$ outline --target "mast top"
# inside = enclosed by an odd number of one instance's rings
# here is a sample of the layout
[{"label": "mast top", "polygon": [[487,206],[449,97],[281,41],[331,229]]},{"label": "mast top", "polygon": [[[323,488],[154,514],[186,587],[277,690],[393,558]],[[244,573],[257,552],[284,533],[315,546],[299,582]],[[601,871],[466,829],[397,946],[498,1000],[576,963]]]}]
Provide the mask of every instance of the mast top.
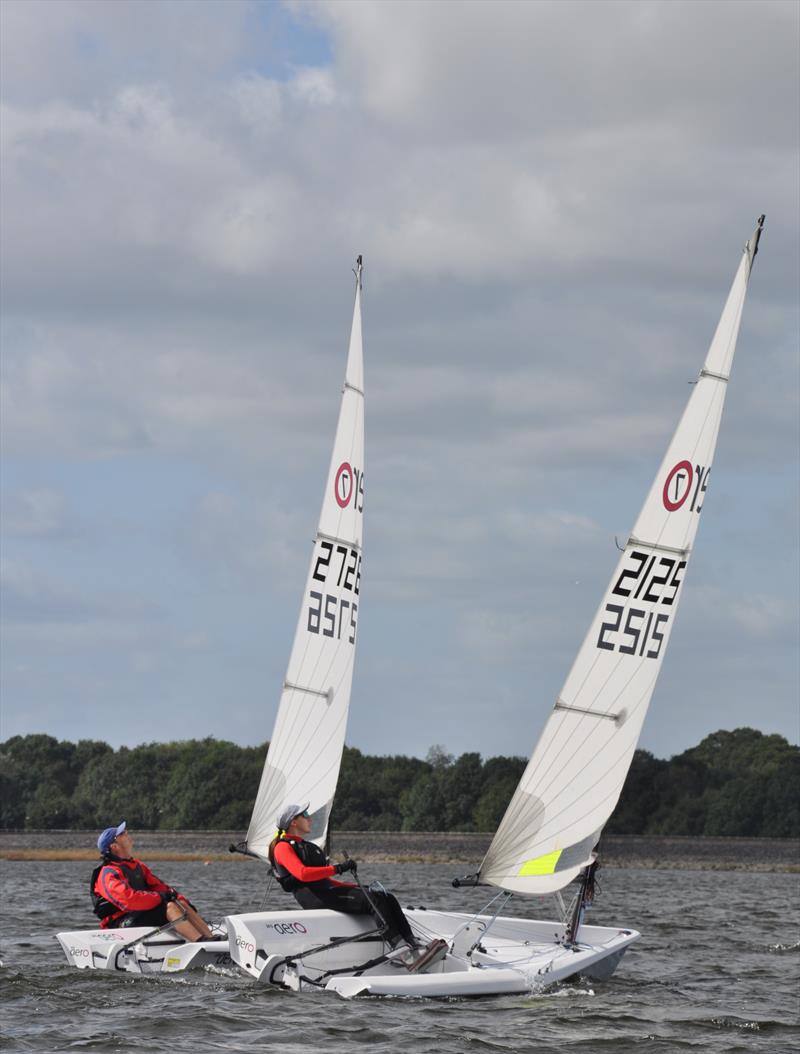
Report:
[{"label": "mast top", "polygon": [[746,246],[750,259],[750,265],[751,267],[757,253],[760,238],[763,228],[766,214],[762,214],[757,221],[756,228]]}]

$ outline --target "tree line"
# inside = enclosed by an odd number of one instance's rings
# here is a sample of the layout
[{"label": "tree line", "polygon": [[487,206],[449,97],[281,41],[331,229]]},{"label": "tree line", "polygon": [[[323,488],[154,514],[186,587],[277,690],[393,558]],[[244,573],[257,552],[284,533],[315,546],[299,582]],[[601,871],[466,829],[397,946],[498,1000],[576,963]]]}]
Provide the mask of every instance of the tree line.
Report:
[{"label": "tree line", "polygon": [[[122,818],[139,830],[213,829],[246,831],[268,744],[248,748],[211,738],[113,749],[102,741],[84,740],[74,743],[38,734],[13,737],[0,744],[0,827],[7,829],[99,829]],[[664,761],[637,749],[620,800],[606,831],[617,834],[800,837],[800,749],[779,735],[743,728],[710,734],[699,745]],[[331,825],[336,830],[493,831],[497,826],[527,762],[522,758],[501,756],[483,760],[477,752],[453,756],[434,746],[425,760],[403,756],[369,756],[354,748],[345,748]]]}]

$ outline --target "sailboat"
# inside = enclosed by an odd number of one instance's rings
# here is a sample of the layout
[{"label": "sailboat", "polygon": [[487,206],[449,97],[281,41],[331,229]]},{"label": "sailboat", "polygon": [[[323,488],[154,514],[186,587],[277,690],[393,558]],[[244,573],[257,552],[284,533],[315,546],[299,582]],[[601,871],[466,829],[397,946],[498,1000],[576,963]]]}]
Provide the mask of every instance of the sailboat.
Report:
[{"label": "sailboat", "polygon": [[[363,995],[438,997],[521,993],[548,986],[579,974],[594,979],[608,979],[639,933],[632,929],[588,925],[583,918],[591,897],[598,842],[620,796],[670,638],[703,508],[749,279],[764,222],[762,215],[745,247],[715,333],[687,405],[533,754],[478,871],[453,885],[490,886],[493,896],[480,914],[412,909],[406,913],[417,936],[445,941],[446,953],[413,973],[394,953],[372,917],[344,915],[326,910],[254,912],[226,917],[231,957],[246,972],[263,983],[296,990],[323,989],[347,998]],[[281,747],[271,748],[245,849],[264,857],[275,816],[285,801],[311,801],[318,841],[324,837],[335,781],[344,717],[330,716],[340,682],[349,685],[351,666],[322,650],[323,641],[302,637],[305,616],[302,612],[292,660],[308,657],[307,671],[285,688],[276,728]],[[323,575],[318,588],[307,591],[308,625],[323,619],[332,576],[340,584],[349,551],[355,551],[361,527],[344,495],[352,496],[357,473],[340,491],[337,472],[350,461],[335,452],[327,493],[346,514],[330,524],[316,542],[309,587],[315,587],[317,560]],[[511,897],[554,895],[558,908],[550,920],[514,918],[500,914]],[[332,594],[328,641],[338,640],[340,593]],[[361,406],[360,366],[353,366],[352,420]],[[577,882],[576,894],[567,906],[560,892]],[[332,568],[334,547],[341,546],[341,563]],[[336,728],[336,746],[328,746],[331,727]],[[316,721],[324,722],[325,734],[315,735]],[[283,731],[291,721],[294,745]]]},{"label": "sailboat", "polygon": [[[288,800],[313,802],[312,840],[324,845],[343,751],[353,672],[360,596],[364,498],[364,398],[361,302],[363,261],[360,255],[355,265],[356,293],[344,384],[332,456],[298,622],[276,721],[245,841],[230,849],[266,860],[278,813]],[[134,974],[175,973],[212,966],[230,966],[229,944],[223,932],[216,941],[187,942],[168,926],[62,932],[56,935],[70,964],[82,969],[97,969]]]}]

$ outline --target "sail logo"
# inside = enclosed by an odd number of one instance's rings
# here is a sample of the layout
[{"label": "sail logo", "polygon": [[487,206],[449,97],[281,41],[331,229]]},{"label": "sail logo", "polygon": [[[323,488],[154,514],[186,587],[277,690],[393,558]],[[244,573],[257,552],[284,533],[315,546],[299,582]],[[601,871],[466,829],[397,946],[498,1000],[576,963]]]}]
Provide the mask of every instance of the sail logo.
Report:
[{"label": "sail logo", "polygon": [[364,474],[345,460],[337,470],[334,482],[334,495],[339,508],[346,509],[355,495],[355,505],[356,511],[363,512],[364,483]]},{"label": "sail logo", "polygon": [[673,467],[668,474],[662,490],[662,499],[664,507],[670,512],[678,511],[685,503],[691,494],[690,511],[694,511],[699,514],[702,508],[702,503],[698,503],[698,498],[706,491],[711,468],[698,465],[694,466],[687,460],[682,460]]}]

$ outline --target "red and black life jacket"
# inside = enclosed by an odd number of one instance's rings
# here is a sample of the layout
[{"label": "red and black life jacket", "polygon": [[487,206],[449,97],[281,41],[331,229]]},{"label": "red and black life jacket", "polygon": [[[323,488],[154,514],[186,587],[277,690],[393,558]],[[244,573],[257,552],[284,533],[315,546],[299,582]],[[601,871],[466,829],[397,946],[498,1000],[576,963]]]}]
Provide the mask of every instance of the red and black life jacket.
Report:
[{"label": "red and black life jacket", "polygon": [[[302,863],[308,867],[323,867],[329,865],[329,861],[323,850],[315,842],[297,839],[284,835],[280,840],[289,843]],[[277,861],[272,861],[272,870],[278,882],[286,892],[293,892],[302,886],[312,888],[328,884],[328,880],[324,879],[309,883],[302,883]]]},{"label": "red and black life jacket", "polygon": [[108,856],[92,872],[89,885],[93,906],[93,912],[100,919],[118,918],[128,913],[127,909],[123,908],[107,899],[97,892],[95,888],[101,871],[106,867],[110,866],[118,869],[122,877],[132,889],[139,891],[146,891],[150,888],[147,883],[139,861],[131,859],[127,860]]}]

